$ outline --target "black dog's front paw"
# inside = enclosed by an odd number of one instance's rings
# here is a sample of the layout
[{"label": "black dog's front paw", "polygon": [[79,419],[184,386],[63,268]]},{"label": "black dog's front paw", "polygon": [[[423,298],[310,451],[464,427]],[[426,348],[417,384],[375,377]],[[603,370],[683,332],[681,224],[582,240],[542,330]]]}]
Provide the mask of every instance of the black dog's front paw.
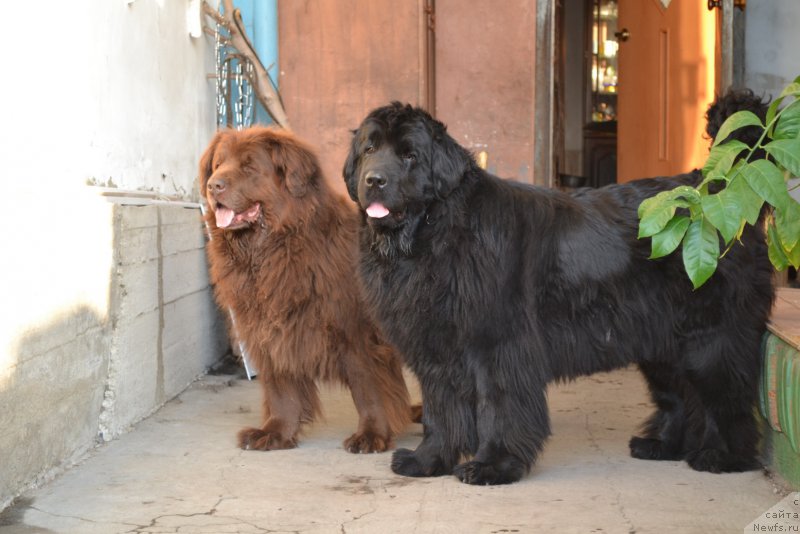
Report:
[{"label": "black dog's front paw", "polygon": [[412,450],[401,448],[395,451],[392,457],[391,468],[394,473],[405,476],[414,477],[421,477],[426,475],[422,471],[422,467],[417,460]]},{"label": "black dog's front paw", "polygon": [[634,458],[646,460],[678,460],[682,458],[680,451],[670,450],[662,441],[651,438],[633,437],[629,441],[630,454]]},{"label": "black dog's front paw", "polygon": [[692,469],[699,471],[714,473],[739,472],[753,470],[761,468],[760,464],[755,458],[738,455],[715,449],[701,449],[689,453],[686,457],[686,461]]},{"label": "black dog's front paw", "polygon": [[436,459],[426,462],[422,462],[416,452],[408,449],[402,448],[395,451],[392,458],[391,468],[394,473],[405,476],[412,477],[427,477],[440,476],[448,474],[440,460]]},{"label": "black dog's front paw", "polygon": [[498,469],[498,466],[477,461],[471,461],[457,465],[454,469],[454,474],[461,482],[473,485],[497,485],[514,483],[520,479],[524,473],[524,469],[519,465],[508,465],[509,469]]}]

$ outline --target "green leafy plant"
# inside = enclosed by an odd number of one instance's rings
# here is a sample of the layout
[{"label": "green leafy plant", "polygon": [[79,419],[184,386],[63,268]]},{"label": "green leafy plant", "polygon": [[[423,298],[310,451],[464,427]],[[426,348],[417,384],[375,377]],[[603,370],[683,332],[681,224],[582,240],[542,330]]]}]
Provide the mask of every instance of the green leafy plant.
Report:
[{"label": "green leafy plant", "polygon": [[[800,176],[800,75],[770,105],[764,122],[751,111],[738,111],[725,121],[717,134],[702,171],[703,179],[697,187],[683,186],[663,192],[642,202],[639,207],[639,238],[651,238],[651,259],[663,257],[682,247],[684,267],[695,289],[703,285],[716,270],[718,262],[731,247],[737,246],[746,224],[757,225],[764,203],[770,206],[763,221],[766,226],[770,261],[780,271],[791,265],[800,269],[800,204],[790,196],[790,179]],[[750,147],[738,140],[725,140],[737,129],[756,125],[764,131],[755,146]],[[753,159],[753,155],[761,148],[770,157]]]}]

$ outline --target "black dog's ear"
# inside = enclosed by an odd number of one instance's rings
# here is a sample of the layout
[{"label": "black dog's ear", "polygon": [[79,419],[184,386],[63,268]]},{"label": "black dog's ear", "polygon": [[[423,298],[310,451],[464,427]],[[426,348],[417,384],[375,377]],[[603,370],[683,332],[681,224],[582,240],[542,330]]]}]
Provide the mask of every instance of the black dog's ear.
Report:
[{"label": "black dog's ear", "polygon": [[343,168],[343,176],[350,198],[354,201],[358,202],[358,192],[357,194],[358,180],[356,175],[356,168],[358,156],[357,153],[358,145],[357,147],[356,136],[358,130],[352,130],[353,135],[350,150]]},{"label": "black dog's ear", "polygon": [[447,133],[444,125],[438,123],[432,134],[433,138],[433,149],[431,159],[432,177],[435,191],[438,197],[445,198],[451,191],[457,187],[461,180],[463,175],[469,167],[470,157],[464,148],[457,144],[455,140]]},{"label": "black dog's ear", "polygon": [[213,160],[216,149],[219,144],[224,133],[224,131],[219,131],[214,136],[205,150],[201,157],[199,164],[198,180],[199,184],[199,192],[201,196],[206,197],[207,182],[213,173]]}]

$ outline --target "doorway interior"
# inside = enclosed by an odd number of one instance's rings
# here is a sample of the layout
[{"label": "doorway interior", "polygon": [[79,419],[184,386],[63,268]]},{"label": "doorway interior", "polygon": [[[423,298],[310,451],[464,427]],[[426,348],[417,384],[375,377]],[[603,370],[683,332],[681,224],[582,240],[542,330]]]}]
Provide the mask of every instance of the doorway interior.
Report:
[{"label": "doorway interior", "polygon": [[625,38],[618,27],[618,4],[616,0],[558,0],[555,13],[556,71],[554,78],[556,115],[554,137],[554,158],[560,185],[564,187],[590,186],[599,187],[617,182],[617,138],[618,80],[619,68],[617,57],[619,46],[618,39]]},{"label": "doorway interior", "polygon": [[730,86],[737,86],[733,66],[739,64],[731,36],[736,28],[736,15],[732,0],[724,0],[719,8],[709,7],[706,3],[669,0],[552,0],[554,12],[553,59],[553,161],[558,177],[582,177],[582,185],[595,187],[650,176],[678,174],[703,165],[710,143],[705,134],[705,112],[715,96]]}]

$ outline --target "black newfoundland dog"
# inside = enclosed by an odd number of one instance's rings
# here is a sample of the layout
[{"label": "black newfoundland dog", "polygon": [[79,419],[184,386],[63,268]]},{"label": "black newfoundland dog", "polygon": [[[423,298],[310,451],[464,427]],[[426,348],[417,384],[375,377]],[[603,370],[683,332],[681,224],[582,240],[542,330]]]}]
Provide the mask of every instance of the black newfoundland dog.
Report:
[{"label": "black newfoundland dog", "polygon": [[678,252],[659,260],[649,260],[650,241],[637,239],[637,208],[643,199],[681,184],[697,182],[698,173],[567,193],[502,180],[480,169],[469,152],[448,135],[445,126],[420,109],[395,103],[373,110],[356,131],[343,172],[350,196],[362,207],[360,272],[368,305],[392,343],[397,346],[420,381],[423,397],[424,438],[416,450],[399,449],[393,454],[392,471],[405,476],[438,476],[452,473],[469,484],[502,484],[517,481],[530,469],[550,432],[546,384],[636,363],[647,379],[657,410],[644,425],[643,436],[630,439],[631,454],[639,459],[685,460],[696,470],[718,472],[756,469],[757,428],[753,410],[759,376],[759,347],[773,299],[772,270],[761,230],[749,226],[704,287],[693,291]]}]

